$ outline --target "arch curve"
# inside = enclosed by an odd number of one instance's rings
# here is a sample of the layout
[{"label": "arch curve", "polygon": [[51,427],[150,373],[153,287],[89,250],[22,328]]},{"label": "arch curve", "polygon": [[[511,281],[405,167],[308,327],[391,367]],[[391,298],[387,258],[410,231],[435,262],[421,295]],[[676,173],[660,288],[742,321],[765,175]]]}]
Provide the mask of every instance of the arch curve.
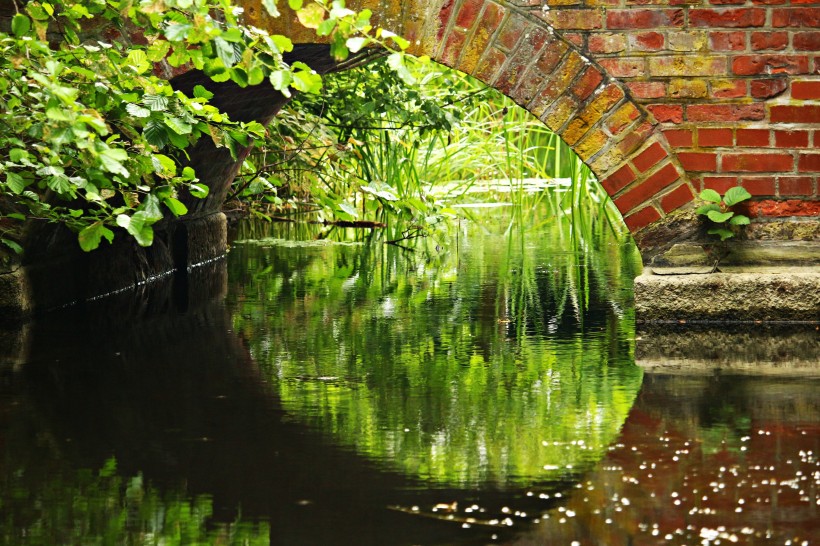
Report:
[{"label": "arch curve", "polygon": [[531,2],[499,2],[492,0],[455,0],[444,4],[441,9],[435,39],[418,41],[419,53],[429,55],[432,59],[471,75],[508,96],[543,122],[569,145],[594,172],[621,212],[629,229],[634,233],[694,199],[695,191],[659,124],[631,95],[627,87],[592,57],[584,53],[543,18],[548,10],[531,8]]},{"label": "arch curve", "polygon": [[[552,12],[544,1],[538,0],[351,0],[347,4],[354,9],[372,9],[374,23],[401,33],[411,41],[411,54],[424,56],[470,75],[505,94],[542,121],[565,141],[593,171],[622,214],[630,231],[635,233],[693,200],[696,191],[656,119],[632,95],[628,87],[590,53],[584,51],[562,30],[552,23]],[[290,36],[295,42],[316,42],[316,36],[298,24],[295,15],[285,9],[281,18],[268,18],[259,0],[241,0],[250,23]],[[577,15],[558,15],[560,21],[586,15],[587,10],[576,10]]]}]

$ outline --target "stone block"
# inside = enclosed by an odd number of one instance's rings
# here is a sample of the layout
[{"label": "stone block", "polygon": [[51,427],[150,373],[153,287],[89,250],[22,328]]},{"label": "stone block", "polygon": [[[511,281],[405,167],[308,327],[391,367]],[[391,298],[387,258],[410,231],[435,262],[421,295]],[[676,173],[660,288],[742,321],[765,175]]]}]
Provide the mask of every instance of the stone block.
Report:
[{"label": "stone block", "polygon": [[635,279],[635,293],[636,319],[640,321],[691,321],[695,320],[730,321],[817,321],[820,307],[820,274],[815,267],[804,267],[778,273],[744,272],[678,275],[660,275],[647,271]]}]

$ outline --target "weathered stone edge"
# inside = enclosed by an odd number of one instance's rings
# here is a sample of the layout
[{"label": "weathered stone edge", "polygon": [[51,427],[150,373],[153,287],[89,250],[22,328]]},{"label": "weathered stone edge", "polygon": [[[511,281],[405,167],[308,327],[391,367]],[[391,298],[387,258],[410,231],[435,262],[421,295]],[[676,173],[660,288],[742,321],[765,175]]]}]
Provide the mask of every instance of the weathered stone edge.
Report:
[{"label": "weathered stone edge", "polygon": [[706,320],[723,321],[801,321],[820,322],[820,272],[817,267],[787,267],[780,273],[744,273],[740,272],[684,275],[658,275],[645,273],[635,279],[635,298],[636,320],[645,322]]}]

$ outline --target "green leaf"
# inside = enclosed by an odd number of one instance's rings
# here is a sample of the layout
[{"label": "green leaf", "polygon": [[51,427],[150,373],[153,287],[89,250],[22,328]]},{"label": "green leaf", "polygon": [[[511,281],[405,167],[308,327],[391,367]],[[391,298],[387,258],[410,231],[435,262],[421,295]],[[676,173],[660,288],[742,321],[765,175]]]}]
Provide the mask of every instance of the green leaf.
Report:
[{"label": "green leaf", "polygon": [[332,32],[336,25],[337,19],[333,17],[329,17],[320,23],[316,31],[317,36],[329,36]]},{"label": "green leaf", "polygon": [[729,238],[734,237],[734,233],[728,229],[722,228],[715,228],[708,230],[708,234],[716,235],[720,236],[722,242]]},{"label": "green leaf", "polygon": [[98,76],[95,72],[84,67],[78,66],[70,66],[69,70],[84,77],[89,80],[92,81],[96,80]]},{"label": "green leaf", "polygon": [[63,175],[65,171],[61,166],[57,165],[47,165],[38,169],[36,172],[37,175],[45,177],[46,176]]},{"label": "green leaf", "polygon": [[166,134],[171,145],[177,148],[181,149],[185,149],[190,143],[186,135],[179,134],[174,131],[168,131]]},{"label": "green leaf", "polygon": [[[217,57],[218,58],[210,58],[206,59],[203,69],[204,72],[215,81],[220,81],[215,77],[228,72],[222,59]],[[222,81],[226,81],[229,77],[227,74]]]},{"label": "green leaf", "polygon": [[196,177],[195,172],[193,168],[189,166],[187,166],[183,168],[182,175],[183,180],[189,181],[193,181],[197,180]]},{"label": "green leaf", "polygon": [[198,183],[190,184],[189,191],[193,197],[200,198],[205,198],[209,193],[209,188],[203,184]]},{"label": "green leaf", "polygon": [[239,43],[243,41],[243,34],[241,28],[231,27],[223,31],[221,38],[228,42],[235,43]]},{"label": "green leaf", "polygon": [[30,2],[26,7],[26,11],[30,14],[32,18],[39,21],[43,21],[48,20],[51,14],[47,11],[43,5],[35,2]]},{"label": "green leaf", "polygon": [[29,155],[27,151],[21,148],[14,148],[9,151],[9,158],[13,163],[18,163],[24,159],[28,158]]},{"label": "green leaf", "polygon": [[6,246],[13,250],[15,253],[19,255],[23,253],[23,248],[19,244],[14,241],[10,240],[11,239],[0,238],[0,242],[1,242]]},{"label": "green leaf", "polygon": [[234,49],[232,44],[221,37],[217,36],[213,41],[215,46],[217,55],[227,69],[228,68],[232,67],[235,63]]},{"label": "green leaf", "polygon": [[145,94],[142,99],[142,104],[146,107],[153,111],[163,111],[167,109],[168,105],[168,99],[166,96],[154,94]]},{"label": "green leaf", "polygon": [[188,210],[186,206],[181,202],[175,198],[172,197],[168,197],[164,199],[163,198],[163,202],[173,214],[177,217],[187,214]]},{"label": "green leaf", "polygon": [[732,211],[723,213],[718,211],[710,211],[706,214],[710,220],[716,223],[722,223],[728,221],[734,214]]},{"label": "green leaf", "polygon": [[140,211],[144,212],[146,221],[153,223],[157,222],[163,218],[163,215],[160,208],[160,201],[154,194],[147,194],[140,208]]},{"label": "green leaf", "polygon": [[182,41],[186,39],[193,28],[192,23],[182,23],[180,24],[172,24],[165,28],[165,36],[170,41]]},{"label": "green leaf", "polygon": [[264,81],[265,75],[264,71],[258,66],[254,66],[248,70],[248,84],[254,86],[260,84]]},{"label": "green leaf", "polygon": [[173,159],[163,154],[153,154],[151,157],[152,164],[155,172],[163,178],[172,177],[176,175],[176,164]]},{"label": "green leaf", "polygon": [[193,92],[193,96],[196,98],[200,98],[209,100],[213,98],[214,94],[201,85],[195,85]]},{"label": "green leaf", "polygon": [[125,228],[128,233],[132,235],[140,246],[146,247],[151,245],[153,241],[153,230],[151,227],[152,222],[144,211],[139,211],[130,217],[125,214],[118,215],[116,222],[119,226]]},{"label": "green leaf", "polygon": [[372,11],[369,9],[362,9],[358,14],[356,21],[356,25],[357,29],[361,29],[362,25],[369,25],[371,16],[372,16]]},{"label": "green leaf", "polygon": [[301,9],[303,4],[302,0],[288,0],[288,4],[291,9],[295,11]]},{"label": "green leaf", "polygon": [[288,97],[290,93],[286,91],[292,80],[292,73],[287,70],[276,70],[270,73],[269,80],[274,89],[281,91]]},{"label": "green leaf", "polygon": [[285,36],[281,35],[271,35],[270,38],[274,45],[280,52],[284,53],[289,52],[293,50],[293,44],[291,40]]},{"label": "green leaf", "polygon": [[338,206],[340,210],[354,218],[358,218],[358,212],[356,208],[350,204],[345,202],[339,202]]},{"label": "green leaf", "polygon": [[349,50],[354,53],[358,52],[370,42],[369,38],[365,37],[355,37],[347,39],[346,43]]},{"label": "green leaf", "polygon": [[317,94],[321,91],[322,85],[322,79],[320,75],[313,71],[301,70],[294,73],[293,76],[292,86],[297,90],[313,94]]},{"label": "green leaf", "polygon": [[720,207],[716,204],[711,203],[702,205],[696,209],[696,213],[700,215],[707,215],[711,211],[721,212]]},{"label": "green leaf", "polygon": [[410,45],[409,41],[402,37],[392,32],[385,29],[381,29],[380,37],[387,39],[391,39],[398,45],[401,50],[405,50]]},{"label": "green leaf", "polygon": [[56,107],[51,107],[46,110],[46,117],[53,121],[70,121],[71,117],[67,111],[62,108]]},{"label": "green leaf", "polygon": [[395,71],[402,81],[409,85],[414,85],[416,81],[404,63],[404,56],[398,52],[394,52],[389,56],[387,61],[388,65]]},{"label": "green leaf", "polygon": [[312,3],[297,10],[297,17],[302,26],[312,29],[318,29],[318,28],[324,19],[325,13],[324,9],[318,4]]},{"label": "green leaf", "polygon": [[179,135],[186,135],[192,133],[192,126],[180,119],[174,116],[166,114],[164,119],[166,126]]},{"label": "green leaf", "polygon": [[141,50],[134,50],[130,51],[126,60],[126,64],[135,70],[139,75],[151,68],[151,64],[148,62],[148,58],[145,52]]},{"label": "green leaf", "polygon": [[29,18],[24,14],[18,13],[12,19],[11,27],[12,31],[15,36],[20,37],[28,33],[31,27],[31,22]]},{"label": "green leaf", "polygon": [[738,203],[748,199],[752,197],[750,193],[744,188],[739,186],[736,186],[731,188],[725,193],[724,198],[724,203],[730,207]]},{"label": "green leaf", "polygon": [[170,49],[170,42],[163,40],[157,40],[149,46],[149,47],[146,51],[147,58],[152,62],[159,62],[166,58]]},{"label": "green leaf", "polygon": [[113,232],[104,225],[101,221],[97,221],[80,231],[78,235],[78,240],[82,250],[88,252],[97,248],[101,241],[102,237],[105,237],[110,243],[113,239]]},{"label": "green leaf", "polygon": [[399,199],[391,190],[390,186],[385,186],[383,185],[381,189],[377,187],[367,186],[362,186],[361,190],[367,193],[369,193],[385,200],[392,202],[398,201]]},{"label": "green leaf", "polygon": [[23,177],[16,173],[12,172],[6,172],[6,183],[9,189],[14,193],[19,195],[24,191],[27,185],[28,185]]},{"label": "green leaf", "polygon": [[280,13],[278,9],[276,4],[276,0],[262,0],[262,4],[270,16],[275,18],[280,16]]},{"label": "green leaf", "polygon": [[151,111],[148,109],[136,104],[130,103],[126,105],[126,111],[132,116],[138,118],[146,118],[151,115]]},{"label": "green leaf", "polygon": [[331,56],[338,61],[342,61],[348,58],[350,52],[346,44],[346,41],[341,33],[337,33],[333,38],[331,42]]},{"label": "green leaf", "polygon": [[738,214],[731,218],[729,225],[750,225],[750,220],[746,215]]},{"label": "green leaf", "polygon": [[357,15],[354,11],[348,8],[344,7],[344,1],[340,2],[336,1],[338,2],[333,2],[333,7],[330,11],[330,17],[340,19]]},{"label": "green leaf", "polygon": [[125,177],[131,176],[129,172],[121,162],[128,160],[128,155],[126,151],[118,148],[106,148],[101,151],[99,155],[103,168],[107,171],[114,174],[119,174]]},{"label": "green leaf", "polygon": [[705,201],[716,203],[720,203],[721,199],[720,195],[715,190],[711,189],[705,189],[700,193],[699,198]]},{"label": "green leaf", "polygon": [[148,143],[159,148],[163,148],[168,142],[168,136],[165,128],[165,124],[158,120],[152,119],[147,122],[143,131],[143,135]]},{"label": "green leaf", "polygon": [[196,59],[193,59],[193,52],[202,53],[198,50],[188,50],[183,44],[173,48],[173,52],[166,58],[169,64],[174,67],[178,67],[192,60],[197,69],[202,69],[201,60],[201,55],[198,55]]},{"label": "green leaf", "polygon": [[266,132],[265,126],[257,122],[253,121],[245,124],[244,129],[250,134],[259,138],[263,138],[265,136]]},{"label": "green leaf", "polygon": [[248,74],[242,67],[236,66],[230,70],[230,79],[242,88],[248,87],[249,83]]},{"label": "green leaf", "polygon": [[60,195],[73,195],[73,188],[68,178],[64,175],[56,175],[47,179],[46,183],[49,188]]}]

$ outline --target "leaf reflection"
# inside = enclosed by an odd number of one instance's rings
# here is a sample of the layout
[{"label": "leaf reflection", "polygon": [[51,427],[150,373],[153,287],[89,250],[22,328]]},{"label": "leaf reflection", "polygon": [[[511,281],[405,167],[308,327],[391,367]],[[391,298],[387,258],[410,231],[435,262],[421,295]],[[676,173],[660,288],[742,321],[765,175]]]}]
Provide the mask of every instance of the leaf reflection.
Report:
[{"label": "leaf reflection", "polygon": [[534,218],[538,230],[510,229],[509,211],[499,210],[479,225],[463,222],[456,241],[443,252],[421,243],[412,254],[375,242],[365,245],[275,245],[269,233],[266,245],[246,244],[235,246],[233,264],[249,264],[230,272],[236,281],[230,297],[236,331],[248,341],[252,355],[269,373],[286,410],[296,419],[323,431],[335,442],[412,477],[439,484],[508,486],[571,478],[599,459],[617,435],[640,386],[641,373],[633,361],[631,317],[624,313],[630,277],[620,274],[634,267],[633,252],[605,226],[581,242],[587,247],[580,252],[570,223],[557,217]]}]

